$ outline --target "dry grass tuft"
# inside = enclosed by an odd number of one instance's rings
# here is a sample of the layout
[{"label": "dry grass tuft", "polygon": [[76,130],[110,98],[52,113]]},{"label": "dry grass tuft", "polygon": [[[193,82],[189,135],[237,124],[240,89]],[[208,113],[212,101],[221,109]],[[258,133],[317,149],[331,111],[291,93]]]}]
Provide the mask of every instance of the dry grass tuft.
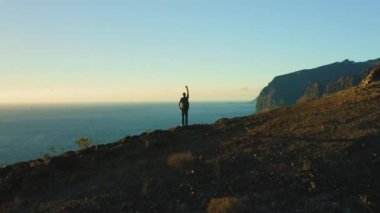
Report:
[{"label": "dry grass tuft", "polygon": [[311,161],[307,159],[304,159],[303,162],[302,167],[302,171],[306,172],[309,171],[310,171],[311,167]]},{"label": "dry grass tuft", "polygon": [[207,212],[210,213],[235,213],[244,212],[245,207],[242,202],[238,198],[234,197],[221,197],[223,198],[211,199],[210,202],[209,201]]},{"label": "dry grass tuft", "polygon": [[192,155],[192,153],[190,152],[180,152],[169,155],[169,156],[167,160],[167,165],[174,168],[179,169],[183,169],[190,165],[195,159]]}]

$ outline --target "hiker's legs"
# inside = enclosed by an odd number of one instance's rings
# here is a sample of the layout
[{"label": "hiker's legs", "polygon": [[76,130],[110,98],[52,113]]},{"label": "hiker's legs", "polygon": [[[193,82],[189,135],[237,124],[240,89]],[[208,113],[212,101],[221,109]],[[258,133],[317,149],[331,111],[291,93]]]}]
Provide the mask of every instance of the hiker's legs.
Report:
[{"label": "hiker's legs", "polygon": [[185,110],[180,111],[183,113],[181,113],[182,117],[182,126],[186,125],[185,124],[185,119],[184,121],[185,114]]},{"label": "hiker's legs", "polygon": [[182,117],[182,126],[188,125],[188,110],[183,110],[181,111],[182,113],[181,112]]},{"label": "hiker's legs", "polygon": [[185,110],[185,124],[187,127],[188,123],[188,110]]}]

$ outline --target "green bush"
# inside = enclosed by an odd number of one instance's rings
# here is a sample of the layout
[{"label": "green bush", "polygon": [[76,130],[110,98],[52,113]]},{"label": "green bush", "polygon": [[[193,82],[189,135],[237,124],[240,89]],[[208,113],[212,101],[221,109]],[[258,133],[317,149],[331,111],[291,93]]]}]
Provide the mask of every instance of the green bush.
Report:
[{"label": "green bush", "polygon": [[54,146],[50,146],[49,149],[49,153],[53,156],[60,155],[58,154],[62,154],[66,151],[65,150],[63,147],[58,148]]},{"label": "green bush", "polygon": [[80,138],[76,141],[75,142],[79,147],[79,149],[83,149],[88,148],[91,144],[91,140],[88,138],[86,137],[82,137]]}]

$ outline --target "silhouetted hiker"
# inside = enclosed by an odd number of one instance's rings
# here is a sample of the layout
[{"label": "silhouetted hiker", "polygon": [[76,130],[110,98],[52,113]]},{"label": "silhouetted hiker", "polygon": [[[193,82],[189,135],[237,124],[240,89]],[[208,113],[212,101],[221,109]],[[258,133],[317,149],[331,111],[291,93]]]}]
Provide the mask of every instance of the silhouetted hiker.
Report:
[{"label": "silhouetted hiker", "polygon": [[188,124],[188,118],[189,102],[189,93],[188,86],[186,86],[187,94],[185,93],[183,93],[183,97],[180,99],[179,104],[179,108],[181,109],[182,115],[182,126],[187,126]]}]

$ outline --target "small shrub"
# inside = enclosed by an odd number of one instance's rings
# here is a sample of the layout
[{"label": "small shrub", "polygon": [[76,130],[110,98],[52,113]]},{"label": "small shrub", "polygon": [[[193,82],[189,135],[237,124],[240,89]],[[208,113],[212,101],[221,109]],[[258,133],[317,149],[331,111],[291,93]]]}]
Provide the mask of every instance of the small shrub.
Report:
[{"label": "small shrub", "polygon": [[88,138],[86,137],[82,137],[80,138],[76,141],[75,142],[79,147],[79,149],[83,149],[88,148],[91,144],[91,140]]},{"label": "small shrub", "polygon": [[310,184],[309,189],[309,191],[315,190],[317,185],[316,186],[316,182],[314,181],[310,181],[309,186]]},{"label": "small shrub", "polygon": [[148,135],[154,132],[154,130],[152,129],[148,129],[144,132]]},{"label": "small shrub", "polygon": [[65,151],[66,150],[62,147],[58,148],[54,146],[50,146],[49,149],[50,154],[52,155],[56,155],[63,154]]},{"label": "small shrub", "polygon": [[144,198],[148,198],[151,194],[153,188],[150,180],[148,179],[143,179],[141,187],[141,194]]},{"label": "small shrub", "polygon": [[38,166],[38,163],[35,161],[30,161],[29,166],[30,167],[32,168]]},{"label": "small shrub", "polygon": [[302,170],[305,171],[305,172],[310,170],[311,168],[311,164],[310,160],[306,159],[304,159],[303,162],[302,166]]},{"label": "small shrub", "polygon": [[16,210],[20,209],[23,203],[23,201],[20,197],[16,196],[15,195],[13,202],[14,207]]},{"label": "small shrub", "polygon": [[244,212],[245,208],[245,207],[242,202],[238,198],[234,197],[223,197],[221,198],[211,199],[208,205],[207,213],[235,213]]},{"label": "small shrub", "polygon": [[220,172],[221,168],[220,167],[220,163],[219,159],[215,159],[214,168],[215,173],[216,177],[220,177]]},{"label": "small shrub", "polygon": [[143,143],[144,143],[144,147],[148,149],[152,148],[152,144],[154,144],[152,142],[148,140],[144,140]]},{"label": "small shrub", "polygon": [[61,154],[64,154],[66,152],[65,148],[61,147],[60,150]]},{"label": "small shrub", "polygon": [[47,166],[48,165],[49,165],[51,157],[49,153],[44,153],[42,156],[43,163]]},{"label": "small shrub", "polygon": [[367,196],[365,195],[359,195],[359,202],[367,208],[370,213],[374,213],[376,212],[372,209],[375,207],[375,204],[368,200]]},{"label": "small shrub", "polygon": [[214,124],[214,126],[218,128],[225,128],[227,125],[229,120],[227,118],[223,118],[219,120],[217,120]]},{"label": "small shrub", "polygon": [[167,160],[167,165],[174,168],[179,169],[183,169],[193,162],[195,158],[192,156],[191,152],[180,152],[178,153],[170,154]]},{"label": "small shrub", "polygon": [[144,197],[147,195],[148,191],[148,183],[144,182],[142,185],[141,191],[141,195]]},{"label": "small shrub", "polygon": [[170,143],[168,140],[164,140],[149,138],[147,138],[147,137],[143,139],[143,143],[145,148],[148,149],[154,150],[161,149],[168,147]]},{"label": "small shrub", "polygon": [[55,147],[54,146],[50,146],[49,148],[49,152],[54,155],[57,154],[57,151]]}]

